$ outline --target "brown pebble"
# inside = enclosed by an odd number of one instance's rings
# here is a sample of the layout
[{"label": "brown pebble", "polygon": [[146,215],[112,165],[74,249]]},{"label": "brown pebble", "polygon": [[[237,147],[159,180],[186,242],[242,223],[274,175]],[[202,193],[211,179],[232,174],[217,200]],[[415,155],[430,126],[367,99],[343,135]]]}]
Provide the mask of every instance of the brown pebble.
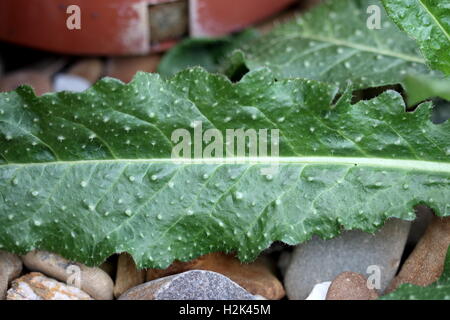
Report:
[{"label": "brown pebble", "polygon": [[367,279],[362,275],[358,273],[350,272],[343,272],[334,279],[329,288],[326,298],[326,300],[374,300],[378,298],[378,293],[374,289],[370,289],[367,285]]},{"label": "brown pebble", "polygon": [[99,59],[95,58],[88,59],[83,59],[77,62],[69,69],[67,73],[73,75],[81,77],[93,84],[103,75],[104,70],[104,66],[103,62]]},{"label": "brown pebble", "polygon": [[121,253],[118,259],[117,271],[114,289],[114,295],[116,298],[120,296],[129,289],[133,287],[137,286],[145,282],[146,272],[145,270],[138,270],[135,263],[133,259],[130,255],[126,253]]},{"label": "brown pebble", "polygon": [[153,55],[134,57],[123,57],[113,58],[109,59],[106,65],[106,75],[110,77],[117,78],[126,83],[130,82],[138,71],[151,72],[155,72],[159,63],[161,58],[161,54],[151,54]]},{"label": "brown pebble", "polygon": [[4,77],[0,78],[0,92],[4,92],[11,91],[15,90],[18,86],[23,85],[27,85],[32,86],[37,96],[39,96],[45,93],[52,91],[52,85],[50,76],[48,73],[28,70],[24,70],[22,71],[16,71],[5,75]]},{"label": "brown pebble", "polygon": [[6,292],[9,284],[13,280],[19,276],[22,270],[22,263],[21,259],[17,256],[13,254],[4,251],[0,251],[0,300],[4,300],[6,296]]},{"label": "brown pebble", "polygon": [[112,300],[114,284],[109,275],[99,268],[89,267],[79,263],[72,262],[56,254],[44,251],[32,251],[22,257],[23,263],[29,270],[41,272],[55,279],[66,282],[74,282],[74,285],[77,286],[96,300]]},{"label": "brown pebble", "polygon": [[408,283],[420,286],[427,286],[437,281],[440,277],[444,269],[445,259],[450,243],[450,217],[444,218],[440,218],[435,216],[417,245],[404,264],[399,274],[393,280],[387,292],[392,292],[402,284]]}]

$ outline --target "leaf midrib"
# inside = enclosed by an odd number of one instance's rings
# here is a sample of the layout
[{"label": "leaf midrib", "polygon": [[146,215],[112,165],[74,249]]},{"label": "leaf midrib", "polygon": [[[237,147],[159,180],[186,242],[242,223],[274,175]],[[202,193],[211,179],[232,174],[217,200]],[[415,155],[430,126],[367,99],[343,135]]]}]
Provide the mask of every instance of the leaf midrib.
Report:
[{"label": "leaf midrib", "polygon": [[413,56],[395,52],[389,50],[385,50],[378,48],[371,47],[338,39],[330,38],[328,37],[316,36],[304,33],[295,34],[287,35],[281,39],[285,40],[288,39],[300,38],[314,41],[330,43],[336,46],[342,46],[355,49],[360,51],[373,53],[396,58],[406,61],[424,64],[426,64],[425,60],[418,57]]},{"label": "leaf midrib", "polygon": [[417,0],[424,9],[431,17],[432,19],[435,23],[441,30],[444,34],[450,43],[450,35],[439,21],[429,9],[422,1],[423,0]]},{"label": "leaf midrib", "polygon": [[350,157],[340,157],[320,156],[318,157],[256,157],[234,158],[185,159],[174,159],[170,158],[152,159],[117,159],[95,160],[62,161],[56,162],[28,163],[11,163],[0,166],[0,171],[2,167],[41,166],[76,165],[81,165],[105,163],[105,164],[122,163],[139,164],[172,163],[175,165],[183,165],[190,164],[194,165],[211,164],[243,164],[260,165],[293,164],[312,165],[310,164],[321,165],[346,165],[410,170],[436,172],[446,172],[450,173],[450,163],[437,161],[412,160],[400,159],[374,158]]}]

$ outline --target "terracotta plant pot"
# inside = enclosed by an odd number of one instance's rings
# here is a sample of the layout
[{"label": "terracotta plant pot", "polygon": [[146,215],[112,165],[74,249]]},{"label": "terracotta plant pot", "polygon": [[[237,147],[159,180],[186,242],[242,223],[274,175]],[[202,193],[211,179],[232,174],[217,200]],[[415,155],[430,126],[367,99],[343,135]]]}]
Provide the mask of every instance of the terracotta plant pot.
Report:
[{"label": "terracotta plant pot", "polygon": [[189,33],[193,36],[217,36],[238,30],[266,18],[292,4],[295,0],[227,0],[91,0],[41,0],[37,1],[21,0],[1,0],[0,5],[0,39],[19,44],[46,50],[72,54],[116,55],[145,54],[151,51],[165,50],[178,40]]}]

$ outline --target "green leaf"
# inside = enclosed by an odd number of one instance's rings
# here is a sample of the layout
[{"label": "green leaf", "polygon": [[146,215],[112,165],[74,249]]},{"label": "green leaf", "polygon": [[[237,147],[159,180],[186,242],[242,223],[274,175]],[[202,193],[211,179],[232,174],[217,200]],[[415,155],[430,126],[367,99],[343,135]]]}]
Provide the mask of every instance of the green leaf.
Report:
[{"label": "green leaf", "polygon": [[168,78],[189,67],[200,66],[211,72],[217,72],[222,60],[235,49],[248,42],[254,39],[259,35],[256,30],[248,29],[236,35],[219,38],[189,38],[184,40],[169,51],[163,58],[158,67],[158,72],[163,76]]},{"label": "green leaf", "polygon": [[427,59],[432,67],[443,72],[450,76],[450,2],[447,0],[382,0],[390,17],[410,36],[417,41],[423,54]]},{"label": "green leaf", "polygon": [[450,300],[450,248],[449,248],[446,259],[445,264],[444,271],[441,277],[438,281],[427,287],[423,287],[410,284],[404,284],[400,286],[397,290],[390,294],[384,296],[380,299],[387,300]]},{"label": "green leaf", "polygon": [[[237,66],[244,64],[248,69],[253,70],[263,66],[269,67],[279,79],[299,77],[324,81],[339,84],[342,88],[350,80],[357,89],[402,83],[404,76],[409,73],[427,74],[431,73],[417,47],[416,43],[389,21],[381,3],[376,0],[341,0],[339,1],[328,1],[303,15],[295,21],[282,25],[267,35],[259,38],[235,54],[234,58],[224,64],[228,67],[227,74],[232,75]],[[377,5],[382,15],[381,20],[381,29],[369,29],[366,24],[371,15],[366,12],[370,5]]]},{"label": "green leaf", "polygon": [[405,87],[408,97],[408,104],[413,105],[431,98],[435,98],[438,97],[450,101],[450,79],[444,79],[432,77],[424,76],[417,75],[413,76],[408,75],[405,79],[404,83]]},{"label": "green leaf", "polygon": [[[267,68],[251,72],[235,85],[223,76],[210,74],[199,67],[181,72],[168,81],[155,74],[139,73],[129,85],[106,77],[84,93],[61,92],[37,97],[29,87],[21,87],[13,92],[0,94],[0,247],[8,251],[23,253],[38,248],[58,253],[70,259],[95,266],[115,252],[130,252],[139,267],[167,267],[174,259],[187,260],[214,251],[236,251],[241,260],[250,261],[277,239],[291,245],[303,242],[317,234],[324,238],[336,236],[344,229],[378,230],[390,216],[410,220],[415,217],[413,207],[418,204],[428,205],[440,216],[450,216],[450,122],[436,125],[430,121],[431,103],[422,104],[412,113],[405,112],[404,101],[398,92],[388,91],[371,100],[351,104],[351,95],[347,90],[335,104],[337,87],[314,81],[298,79],[277,81]],[[204,130],[216,128],[223,132],[228,129],[268,129],[273,139],[279,131],[278,155],[270,151],[268,157],[252,159],[215,158],[211,159],[173,159],[173,131],[182,128],[193,134],[199,130],[198,121]]]}]

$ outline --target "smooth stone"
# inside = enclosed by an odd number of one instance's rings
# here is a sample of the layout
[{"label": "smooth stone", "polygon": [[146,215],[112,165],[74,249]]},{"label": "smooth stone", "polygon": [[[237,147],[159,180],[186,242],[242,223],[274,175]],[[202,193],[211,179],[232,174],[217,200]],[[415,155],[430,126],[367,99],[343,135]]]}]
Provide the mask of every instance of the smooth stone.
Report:
[{"label": "smooth stone", "polygon": [[129,290],[120,297],[119,300],[259,300],[260,298],[256,297],[228,278],[218,273],[204,270],[194,270],[162,278],[145,283]]},{"label": "smooth stone", "polygon": [[313,289],[309,295],[305,300],[326,300],[327,293],[331,284],[330,280],[326,282],[320,283],[315,285]]},{"label": "smooth stone", "polygon": [[408,283],[420,286],[427,286],[437,281],[443,273],[445,263],[445,259],[450,245],[450,217],[445,218],[441,218],[434,216],[425,233],[413,251],[402,266],[401,270],[397,276],[392,282],[389,288],[388,293],[394,290],[399,286],[403,284]]},{"label": "smooth stone", "polygon": [[22,70],[6,74],[0,79],[0,92],[10,91],[14,90],[21,85],[27,85],[32,86],[37,96],[39,96],[45,93],[52,91],[52,85],[50,75],[45,72],[42,72],[30,70]]},{"label": "smooth stone", "polygon": [[[78,284],[74,283],[96,300],[112,300],[114,284],[110,276],[105,272],[99,268],[91,268],[79,263],[72,262],[58,255],[44,251],[32,251],[22,257],[24,265],[31,271],[38,271],[58,280],[66,282],[71,279],[76,281],[78,279],[80,280]],[[79,270],[79,275],[75,274]]]},{"label": "smooth stone", "polygon": [[378,298],[378,294],[375,290],[368,287],[367,279],[362,275],[358,273],[350,272],[344,272],[339,275],[334,279],[329,288],[326,296],[326,300],[374,300]]},{"label": "smooth stone", "polygon": [[130,82],[138,71],[150,72],[156,72],[158,66],[161,59],[161,54],[151,54],[146,56],[126,57],[119,57],[111,58],[107,61],[106,66],[106,76],[116,78],[126,83]]},{"label": "smooth stone", "polygon": [[11,281],[19,277],[22,271],[22,263],[21,259],[17,256],[13,254],[4,251],[0,251],[0,300],[4,300],[6,297],[6,293],[9,285]]},{"label": "smooth stone", "polygon": [[78,61],[71,66],[67,72],[67,74],[77,76],[83,78],[92,84],[98,81],[103,74],[104,70],[104,63],[100,59],[94,58],[85,58],[87,59],[82,59]]},{"label": "smooth stone", "polygon": [[47,277],[40,273],[31,273],[13,281],[11,289],[8,290],[7,296],[7,300],[92,300],[92,298],[86,293],[76,287],[67,285],[63,283]]},{"label": "smooth stone", "polygon": [[227,254],[219,252],[205,255],[188,262],[184,262],[176,261],[166,269],[147,269],[147,281],[154,280],[163,277],[191,270],[204,270],[217,272],[227,277],[241,286],[254,295],[259,295],[271,300],[277,300],[285,297],[285,291],[282,284],[274,274],[274,268],[266,257],[262,256],[252,263],[242,263],[232,254]]},{"label": "smooth stone", "polygon": [[69,74],[59,73],[54,76],[53,83],[53,87],[55,92],[67,91],[76,92],[82,92],[88,89],[92,85],[89,81],[79,76]]},{"label": "smooth stone", "polygon": [[306,298],[313,288],[315,284],[334,280],[340,273],[350,270],[366,275],[370,266],[378,266],[381,272],[380,287],[381,292],[385,290],[388,285],[396,274],[410,229],[411,222],[391,218],[375,235],[356,230],[344,232],[336,238],[329,240],[323,240],[316,237],[306,243],[299,245],[294,249],[284,281],[286,291],[289,299],[302,300]]},{"label": "smooth stone", "polygon": [[114,295],[116,298],[120,296],[129,289],[141,284],[145,282],[146,274],[146,270],[138,270],[135,263],[133,259],[130,255],[126,253],[121,253],[118,259],[117,270],[115,281],[114,291]]}]

